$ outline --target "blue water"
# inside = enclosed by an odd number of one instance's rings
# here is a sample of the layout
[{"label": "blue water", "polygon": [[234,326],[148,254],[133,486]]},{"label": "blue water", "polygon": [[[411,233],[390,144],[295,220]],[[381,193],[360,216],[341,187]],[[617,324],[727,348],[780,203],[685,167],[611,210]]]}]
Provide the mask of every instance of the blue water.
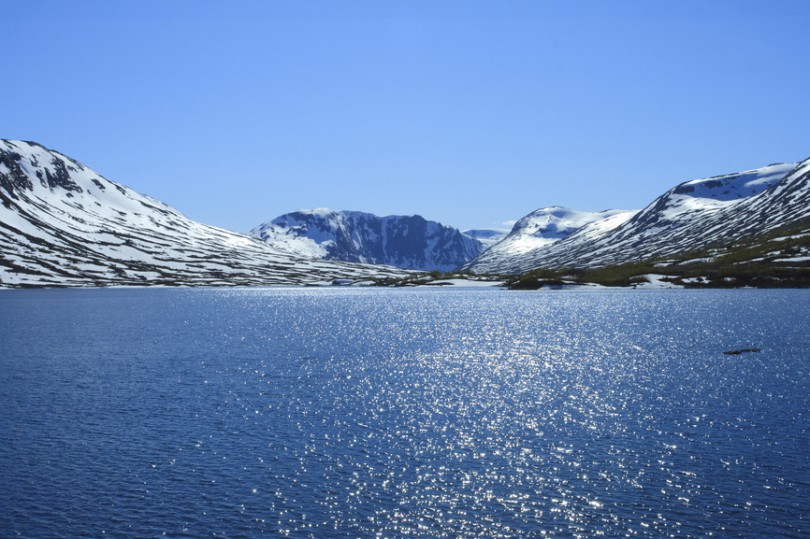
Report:
[{"label": "blue water", "polygon": [[[810,291],[678,291],[520,292],[450,289],[142,289],[5,291],[0,300],[0,537],[244,537],[267,536],[312,537],[810,537]],[[722,351],[754,347],[762,352],[728,356]]]}]

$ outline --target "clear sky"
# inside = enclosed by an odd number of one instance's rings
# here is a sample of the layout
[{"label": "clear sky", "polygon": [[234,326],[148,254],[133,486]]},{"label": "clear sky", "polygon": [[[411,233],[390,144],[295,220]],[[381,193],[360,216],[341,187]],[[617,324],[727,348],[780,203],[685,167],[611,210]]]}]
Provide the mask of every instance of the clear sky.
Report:
[{"label": "clear sky", "polygon": [[195,220],[241,231],[294,209],[319,207],[368,211],[379,214],[419,214],[460,228],[491,227],[554,203],[581,210],[641,207],[680,181],[753,168],[777,161],[796,161],[810,156],[810,2],[801,0],[595,1],[368,1],[0,0],[3,39],[0,138],[33,140],[75,158],[105,176],[174,206]]}]

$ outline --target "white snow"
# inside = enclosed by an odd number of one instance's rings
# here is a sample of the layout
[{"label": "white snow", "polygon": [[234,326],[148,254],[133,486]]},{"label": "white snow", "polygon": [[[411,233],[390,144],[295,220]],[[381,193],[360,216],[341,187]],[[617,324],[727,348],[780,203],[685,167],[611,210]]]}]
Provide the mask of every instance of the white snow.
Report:
[{"label": "white snow", "polygon": [[586,212],[576,211],[557,206],[539,209],[520,219],[513,228],[512,232],[493,249],[506,251],[512,254],[518,254],[550,245],[580,229],[585,226],[614,216],[618,213],[624,213],[611,210],[604,212]]},{"label": "white snow", "polygon": [[548,248],[563,240],[573,242],[572,238],[589,239],[600,236],[631,219],[638,212],[625,210],[607,210],[600,212],[584,212],[572,210],[558,206],[553,206],[539,209],[517,221],[509,235],[493,245],[474,261],[470,267],[475,271],[481,273],[496,273],[510,260],[523,255],[530,255]]},{"label": "white snow", "polygon": [[637,289],[661,289],[684,288],[680,285],[678,285],[662,280],[671,276],[656,274],[646,274],[644,276],[648,282],[643,282],[632,286]]},{"label": "white snow", "polygon": [[476,239],[488,247],[502,240],[510,231],[510,229],[472,229],[463,231],[462,233],[467,236]]},{"label": "white snow", "polygon": [[589,267],[629,262],[645,258],[666,257],[698,248],[722,238],[733,238],[763,232],[810,215],[806,174],[810,169],[810,159],[797,166],[793,164],[776,164],[740,173],[688,181],[677,186],[655,200],[640,212],[617,215],[613,223],[608,220],[584,227],[555,242],[540,244],[526,250],[520,248],[513,250],[498,248],[507,244],[508,238],[492,247],[468,267],[478,273],[522,273],[538,267]]},{"label": "white snow", "polygon": [[[4,258],[26,272],[0,266],[0,286],[37,284],[88,285],[100,280],[106,284],[127,283],[163,279],[169,284],[300,284],[344,277],[366,280],[375,276],[404,276],[399,270],[330,262],[308,263],[313,257],[271,246],[252,237],[191,221],[175,209],[106,179],[91,170],[41,146],[17,141],[0,141],[0,151],[22,156],[17,161],[33,187],[17,186],[9,196],[11,207],[0,205],[0,245]],[[61,184],[49,188],[48,173]],[[12,171],[4,165],[1,172],[7,175]]]},{"label": "white snow", "polygon": [[317,258],[389,265],[418,270],[433,270],[448,271],[456,269],[473,258],[485,248],[482,243],[438,222],[428,221],[418,216],[377,216],[373,214],[355,211],[334,211],[321,208],[309,210],[301,210],[280,216],[253,229],[250,234],[277,248],[293,254]]}]

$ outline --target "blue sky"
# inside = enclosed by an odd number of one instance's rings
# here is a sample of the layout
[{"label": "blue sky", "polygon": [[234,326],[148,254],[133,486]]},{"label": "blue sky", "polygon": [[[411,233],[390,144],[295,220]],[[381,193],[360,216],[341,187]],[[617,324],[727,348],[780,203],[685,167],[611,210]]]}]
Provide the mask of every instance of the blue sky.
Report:
[{"label": "blue sky", "polygon": [[242,232],[289,210],[314,207],[360,210],[381,214],[420,214],[460,228],[493,227],[543,206],[558,204],[576,209],[639,208],[680,181],[809,157],[810,1],[486,1],[145,1],[3,1],[2,138],[33,140],[72,156],[103,175],[170,204],[197,220]]}]

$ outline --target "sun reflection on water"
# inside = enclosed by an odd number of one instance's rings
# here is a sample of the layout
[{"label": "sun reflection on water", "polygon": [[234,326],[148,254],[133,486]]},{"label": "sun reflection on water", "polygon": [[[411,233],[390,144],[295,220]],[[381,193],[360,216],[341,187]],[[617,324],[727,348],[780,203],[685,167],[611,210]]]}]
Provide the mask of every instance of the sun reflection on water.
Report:
[{"label": "sun reflection on water", "polygon": [[[560,294],[473,291],[277,290],[173,292],[173,307],[157,302],[161,323],[148,328],[160,354],[145,356],[139,336],[108,342],[110,361],[98,363],[98,351],[63,350],[73,361],[51,363],[43,375],[69,381],[90,373],[107,384],[83,383],[84,396],[64,390],[43,418],[52,439],[84,439],[81,452],[70,453],[73,473],[90,464],[105,463],[104,470],[82,481],[115,500],[96,517],[118,522],[124,509],[144,518],[139,534],[216,532],[221,535],[484,537],[704,537],[712,534],[800,536],[810,486],[791,470],[807,471],[807,376],[789,376],[799,365],[790,349],[730,359],[719,352],[740,340],[779,334],[782,343],[801,342],[805,334],[760,317],[761,302],[742,303],[732,295],[644,293]],[[64,464],[33,429],[18,438],[30,454]],[[7,483],[18,489],[26,478],[5,472]],[[106,338],[105,319],[99,318],[96,346]],[[45,476],[62,478],[63,468],[50,467]]]}]

